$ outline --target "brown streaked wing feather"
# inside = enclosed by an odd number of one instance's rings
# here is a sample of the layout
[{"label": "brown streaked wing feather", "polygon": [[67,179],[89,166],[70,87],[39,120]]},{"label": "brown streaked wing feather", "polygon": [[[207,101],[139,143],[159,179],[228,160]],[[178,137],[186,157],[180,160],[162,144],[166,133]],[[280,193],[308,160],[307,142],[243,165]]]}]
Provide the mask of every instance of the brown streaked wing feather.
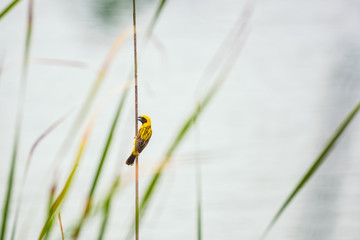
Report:
[{"label": "brown streaked wing feather", "polygon": [[[150,139],[152,134],[152,130],[151,127],[141,127],[138,134],[136,138],[135,149],[135,151],[141,153],[143,150],[147,145]],[[140,136],[142,136],[146,139],[144,139]]]},{"label": "brown streaked wing feather", "polygon": [[135,146],[135,151],[136,151],[140,153],[141,153],[146,146],[148,144],[149,140],[145,140],[141,139],[140,142],[139,140]]}]

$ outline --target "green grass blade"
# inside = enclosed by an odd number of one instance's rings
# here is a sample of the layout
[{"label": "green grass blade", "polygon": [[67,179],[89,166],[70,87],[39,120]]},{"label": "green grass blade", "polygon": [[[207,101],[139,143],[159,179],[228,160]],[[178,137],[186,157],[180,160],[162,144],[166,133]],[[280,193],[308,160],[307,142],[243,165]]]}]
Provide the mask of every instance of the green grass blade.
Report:
[{"label": "green grass blade", "polygon": [[106,231],[109,218],[110,210],[110,201],[106,201],[104,206],[103,209],[103,217],[100,229],[99,235],[97,239],[100,240],[102,240],[104,237]]},{"label": "green grass blade", "polygon": [[14,147],[12,155],[12,164],[11,162],[10,172],[8,180],[7,190],[6,195],[6,199],[4,204],[3,211],[2,223],[0,239],[3,240],[5,239],[6,234],[6,230],[8,218],[8,213],[10,206],[10,200],[11,198],[13,185],[15,168],[16,164],[17,157],[18,141],[18,137],[16,136],[15,140]]},{"label": "green grass blade", "polygon": [[117,110],[112,123],[108,136],[106,143],[104,147],[103,152],[101,157],[94,177],[93,182],[87,197],[87,202],[84,209],[83,214],[74,232],[73,237],[76,239],[78,236],[83,225],[85,221],[88,216],[92,203],[93,196],[103,167],[105,161],[107,156],[108,151],[111,145],[113,137],[113,135],[117,126],[119,118],[129,91],[128,87],[125,88],[123,92],[122,96],[118,105]]},{"label": "green grass blade", "polygon": [[265,239],[269,232],[282,214],[298,193],[304,186],[309,180],[320,166],[326,159],[328,155],[334,147],[337,141],[344,131],[348,126],[360,109],[360,101],[355,107],[346,117],[337,128],[332,136],[323,150],[315,160],[312,165],[298,183],[294,189],[281,206],[263,233],[260,239]]},{"label": "green grass blade", "polygon": [[150,199],[160,178],[165,167],[170,160],[174,152],[190,129],[193,124],[195,123],[199,116],[208,104],[218,89],[218,85],[216,84],[210,90],[203,100],[201,105],[200,103],[182,127],[178,133],[176,137],[166,153],[164,160],[159,165],[153,178],[148,186],[146,191],[142,199],[140,206],[140,216],[143,216],[144,214]]},{"label": "green grass blade", "polygon": [[[51,187],[49,192],[47,212],[47,218],[45,219],[51,218],[51,214],[50,210],[53,202],[54,202],[56,190],[57,188],[57,182],[54,182]],[[44,240],[48,239],[51,233],[51,224],[54,222],[52,221],[50,225],[47,229],[46,232],[45,237],[44,235]]]},{"label": "green grass blade", "polygon": [[[201,177],[202,179],[201,172],[201,161],[200,161],[196,163],[195,170],[195,182],[196,190],[195,188],[196,194],[196,211],[197,219],[196,223],[197,235],[197,239],[200,240],[202,239],[202,186]],[[197,149],[198,149],[198,147],[199,139],[197,138],[195,139],[194,148]],[[194,123],[193,123],[194,125],[196,124]],[[194,128],[196,127],[195,125]]]},{"label": "green grass blade", "polygon": [[200,240],[202,239],[202,202],[201,175],[201,162],[198,162],[196,166],[196,186],[197,204],[197,239]]},{"label": "green grass blade", "polygon": [[22,202],[22,193],[25,186],[29,168],[32,158],[34,152],[37,147],[41,141],[66,119],[66,118],[68,114],[67,114],[56,121],[41,134],[36,140],[32,146],[30,152],[29,152],[26,164],[23,175],[22,174],[21,189],[19,192],[18,203],[15,212],[15,217],[13,227],[12,229],[11,240],[15,239],[16,232],[18,219]]},{"label": "green grass blade", "polygon": [[147,40],[151,37],[153,30],[154,29],[160,15],[163,10],[164,7],[167,1],[168,0],[160,0],[160,1],[156,10],[152,18],[148,27],[147,28],[146,36],[145,40]]},{"label": "green grass blade", "polygon": [[49,228],[52,223],[54,216],[55,216],[64,200],[69,189],[80,161],[84,150],[86,146],[91,127],[89,127],[85,133],[80,146],[71,172],[61,192],[54,202],[51,206],[49,213],[49,215],[42,229],[38,239],[40,240],[44,238],[45,234],[49,231]]},{"label": "green grass blade", "polygon": [[199,201],[197,205],[197,239],[200,240],[202,239],[202,211],[201,202]]},{"label": "green grass blade", "polygon": [[97,239],[100,240],[102,240],[106,231],[108,220],[110,216],[111,203],[114,196],[120,184],[120,176],[116,176],[116,177],[110,190],[106,198],[105,202],[103,206],[103,221],[102,221],[100,230],[99,235]]},{"label": "green grass blade", "polygon": [[1,11],[0,16],[0,20],[14,7],[21,1],[19,0],[15,0],[13,1],[5,7],[5,9]]},{"label": "green grass blade", "polygon": [[197,210],[197,239],[200,240],[202,239],[202,225],[201,210],[201,205],[199,202]]},{"label": "green grass blade", "polygon": [[95,191],[98,181],[100,175],[102,170],[103,165],[106,159],[108,151],[111,145],[114,133],[118,123],[118,120],[122,111],[125,101],[129,91],[129,90],[128,86],[123,92],[122,96],[118,105],[118,107],[112,123],[111,129],[110,129],[106,144],[105,144],[103,152],[100,160],[99,163],[95,177],[89,193],[89,197],[92,197]]},{"label": "green grass blade", "polygon": [[7,190],[3,210],[1,231],[0,236],[0,240],[4,240],[6,236],[9,208],[10,210],[11,199],[16,168],[18,150],[21,131],[22,117],[24,106],[26,87],[27,78],[28,66],[27,60],[29,56],[32,31],[33,13],[33,2],[34,1],[30,0],[28,7],[27,30],[26,36],[24,58],[22,68],[21,83],[20,87],[18,100],[17,115],[15,127],[15,131],[14,144],[12,154],[10,170],[8,181]]}]

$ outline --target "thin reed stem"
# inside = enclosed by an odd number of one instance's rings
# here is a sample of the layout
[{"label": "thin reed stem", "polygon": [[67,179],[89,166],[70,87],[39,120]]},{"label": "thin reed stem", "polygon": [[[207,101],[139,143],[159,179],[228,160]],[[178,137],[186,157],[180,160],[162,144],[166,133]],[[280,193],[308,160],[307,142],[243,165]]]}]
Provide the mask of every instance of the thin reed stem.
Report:
[{"label": "thin reed stem", "polygon": [[[137,136],[138,132],[138,123],[137,119],[138,113],[138,91],[137,60],[137,56],[136,25],[136,0],[133,0],[133,20],[134,42],[134,64],[135,92],[135,137]],[[138,177],[139,173],[138,168],[138,155],[135,160],[135,234],[136,240],[139,240],[139,188]]]},{"label": "thin reed stem", "polygon": [[61,232],[62,240],[66,239],[64,237],[63,225],[62,224],[61,215],[59,211],[58,215],[59,223]]},{"label": "thin reed stem", "polygon": [[[201,161],[197,161],[196,164],[195,180],[196,190],[196,198],[197,218],[196,224],[197,226],[197,240],[202,240],[202,184],[201,180],[202,176],[201,171]],[[197,151],[200,149],[200,131],[199,127],[197,127],[197,131],[195,133],[195,142],[194,146],[196,146]],[[198,101],[198,109],[202,108],[201,107],[201,101],[196,100]],[[194,118],[194,122],[193,123],[194,127],[196,127],[196,123]],[[196,151],[196,156],[198,156],[198,151],[197,153]]]}]

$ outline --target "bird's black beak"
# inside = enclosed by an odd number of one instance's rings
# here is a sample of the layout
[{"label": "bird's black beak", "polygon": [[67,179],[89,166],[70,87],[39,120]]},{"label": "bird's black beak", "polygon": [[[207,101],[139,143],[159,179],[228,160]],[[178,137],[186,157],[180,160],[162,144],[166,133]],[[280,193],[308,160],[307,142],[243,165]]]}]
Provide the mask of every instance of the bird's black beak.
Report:
[{"label": "bird's black beak", "polygon": [[138,116],[140,117],[137,118],[139,122],[140,121],[142,123],[143,123],[147,122],[145,118],[143,117]]}]

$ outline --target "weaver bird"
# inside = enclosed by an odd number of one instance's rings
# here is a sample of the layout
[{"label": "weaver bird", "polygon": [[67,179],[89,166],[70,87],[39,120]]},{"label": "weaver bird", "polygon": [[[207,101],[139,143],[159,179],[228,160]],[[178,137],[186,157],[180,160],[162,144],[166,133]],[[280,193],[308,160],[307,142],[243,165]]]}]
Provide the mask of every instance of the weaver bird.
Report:
[{"label": "weaver bird", "polygon": [[133,165],[134,162],[136,157],[137,156],[142,152],[147,145],[152,135],[151,122],[150,118],[146,115],[142,115],[137,118],[142,124],[135,139],[134,145],[135,145],[133,150],[131,154],[127,160],[126,159],[126,164],[129,165]]}]

